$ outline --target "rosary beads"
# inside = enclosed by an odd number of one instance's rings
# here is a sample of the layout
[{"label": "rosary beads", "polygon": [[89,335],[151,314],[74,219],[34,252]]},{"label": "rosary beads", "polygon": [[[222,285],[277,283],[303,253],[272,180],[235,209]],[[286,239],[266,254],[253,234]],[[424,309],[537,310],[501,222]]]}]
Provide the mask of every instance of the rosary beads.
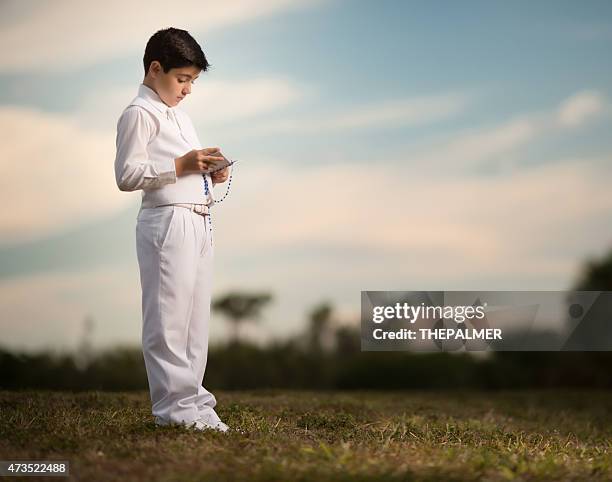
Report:
[{"label": "rosary beads", "polygon": [[[226,191],[222,198],[218,200],[213,200],[215,204],[222,202],[226,198],[230,191],[232,178],[233,174],[233,165],[235,161],[232,161],[230,164],[232,167],[228,181],[228,185],[227,186]],[[209,231],[211,238],[211,247],[213,242],[212,235],[212,222],[211,217],[212,213],[209,208],[209,213],[207,217],[209,225]],[[205,194],[208,197],[210,191],[209,188],[206,176],[206,174],[202,174],[204,180],[204,184]]]}]

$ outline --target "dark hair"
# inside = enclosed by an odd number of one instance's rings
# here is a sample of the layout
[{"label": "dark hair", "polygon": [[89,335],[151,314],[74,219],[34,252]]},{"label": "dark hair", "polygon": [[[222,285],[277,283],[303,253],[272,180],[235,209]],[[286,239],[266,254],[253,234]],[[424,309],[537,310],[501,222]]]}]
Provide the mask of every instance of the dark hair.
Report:
[{"label": "dark hair", "polygon": [[145,50],[143,60],[145,75],[147,74],[151,63],[155,60],[159,61],[165,73],[167,73],[173,68],[178,68],[191,66],[195,66],[205,72],[210,66],[200,46],[192,36],[185,30],[170,27],[170,28],[159,30],[148,40]]}]

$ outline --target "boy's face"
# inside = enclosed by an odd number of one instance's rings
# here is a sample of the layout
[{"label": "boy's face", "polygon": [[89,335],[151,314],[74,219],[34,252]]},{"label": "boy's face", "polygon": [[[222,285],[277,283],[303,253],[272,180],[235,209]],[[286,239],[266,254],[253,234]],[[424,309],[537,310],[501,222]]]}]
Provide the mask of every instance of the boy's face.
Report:
[{"label": "boy's face", "polygon": [[191,87],[193,83],[198,77],[201,69],[193,66],[170,69],[168,73],[164,73],[163,69],[157,60],[152,63],[148,76],[154,89],[164,103],[171,107],[178,105],[187,95],[191,93]]}]

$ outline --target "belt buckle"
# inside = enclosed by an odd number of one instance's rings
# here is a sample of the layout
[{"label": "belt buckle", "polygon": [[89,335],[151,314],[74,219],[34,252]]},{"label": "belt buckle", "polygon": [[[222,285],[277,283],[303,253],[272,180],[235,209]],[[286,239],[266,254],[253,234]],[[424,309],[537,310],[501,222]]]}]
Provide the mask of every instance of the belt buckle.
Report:
[{"label": "belt buckle", "polygon": [[192,211],[193,211],[198,214],[202,215],[205,214],[205,209],[203,205],[197,204],[193,204],[192,207]]}]

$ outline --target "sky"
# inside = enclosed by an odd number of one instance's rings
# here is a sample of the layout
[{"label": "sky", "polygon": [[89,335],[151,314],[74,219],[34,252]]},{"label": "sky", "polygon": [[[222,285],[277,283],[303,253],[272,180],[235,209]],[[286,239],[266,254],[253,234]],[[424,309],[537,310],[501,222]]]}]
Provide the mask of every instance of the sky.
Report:
[{"label": "sky", "polygon": [[[154,31],[171,26],[188,30],[202,47],[212,67],[198,79],[180,107],[191,116],[203,146],[219,146],[227,156],[237,160],[230,194],[213,212],[215,248],[214,298],[232,290],[269,291],[274,298],[259,321],[245,325],[243,335],[262,343],[303,333],[309,310],[325,300],[335,307],[335,324],[358,323],[361,290],[562,290],[571,288],[586,261],[604,255],[612,245],[612,199],[609,188],[612,155],[612,6],[611,2],[520,1],[414,2],[342,0],[264,0],[184,1],[179,4],[109,0],[96,4],[67,0],[28,1],[4,0],[0,5],[0,146],[0,347],[23,351],[75,349],[83,338],[85,317],[95,320],[91,342],[98,348],[141,343],[140,284],[135,245],[135,226],[141,193],[118,191],[114,176],[116,122],[142,83],[144,46]],[[225,320],[213,313],[210,343],[222,342],[230,332]],[[224,193],[225,185],[217,185],[217,198]]]}]

